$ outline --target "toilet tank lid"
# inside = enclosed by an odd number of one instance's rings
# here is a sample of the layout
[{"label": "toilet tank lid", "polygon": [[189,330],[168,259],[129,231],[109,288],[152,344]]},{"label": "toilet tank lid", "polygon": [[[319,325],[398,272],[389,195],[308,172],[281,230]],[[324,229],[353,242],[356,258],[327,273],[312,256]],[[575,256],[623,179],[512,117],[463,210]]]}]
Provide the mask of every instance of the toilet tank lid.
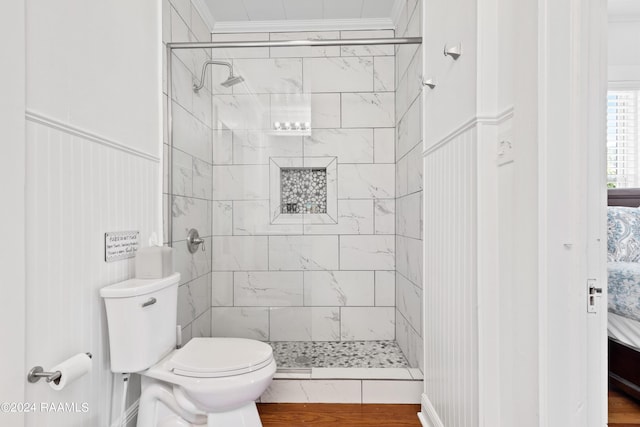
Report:
[{"label": "toilet tank lid", "polygon": [[180,279],[180,273],[173,273],[172,275],[159,279],[131,279],[111,285],[105,287],[99,290],[102,298],[123,298],[148,294],[149,293],[155,292],[178,283]]}]

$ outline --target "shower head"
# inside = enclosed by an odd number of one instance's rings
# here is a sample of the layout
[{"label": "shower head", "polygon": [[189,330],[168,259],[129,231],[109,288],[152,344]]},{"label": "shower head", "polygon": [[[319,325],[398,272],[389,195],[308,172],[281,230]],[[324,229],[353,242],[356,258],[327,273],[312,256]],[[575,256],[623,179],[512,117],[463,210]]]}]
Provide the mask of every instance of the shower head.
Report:
[{"label": "shower head", "polygon": [[226,87],[230,87],[240,83],[244,81],[244,79],[242,76],[230,74],[229,76],[224,82],[220,83],[222,86]]},{"label": "shower head", "polygon": [[231,63],[223,61],[216,61],[212,60],[204,63],[202,69],[200,83],[194,83],[193,88],[194,91],[197,92],[204,86],[205,82],[205,77],[206,69],[208,65],[222,65],[228,67],[229,71],[229,76],[225,81],[219,84],[225,87],[229,87],[244,81],[243,77],[233,74],[233,68]]}]

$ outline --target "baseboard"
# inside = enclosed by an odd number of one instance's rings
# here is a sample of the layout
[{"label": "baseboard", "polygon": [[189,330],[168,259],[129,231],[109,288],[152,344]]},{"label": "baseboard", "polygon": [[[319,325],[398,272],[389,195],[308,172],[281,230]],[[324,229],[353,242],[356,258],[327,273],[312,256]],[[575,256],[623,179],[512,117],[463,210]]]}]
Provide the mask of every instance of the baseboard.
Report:
[{"label": "baseboard", "polygon": [[434,407],[424,392],[421,399],[421,411],[422,412],[418,413],[418,417],[423,427],[445,427],[438,415]]},{"label": "baseboard", "polygon": [[139,407],[139,399],[137,399],[132,405],[127,408],[120,418],[112,423],[111,427],[129,427],[129,424],[136,419],[138,413]]}]

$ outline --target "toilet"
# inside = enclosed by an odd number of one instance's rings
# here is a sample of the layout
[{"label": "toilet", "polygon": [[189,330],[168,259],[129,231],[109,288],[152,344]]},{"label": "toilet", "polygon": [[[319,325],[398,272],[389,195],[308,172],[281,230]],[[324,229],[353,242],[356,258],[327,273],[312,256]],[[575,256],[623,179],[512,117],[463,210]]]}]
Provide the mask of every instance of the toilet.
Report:
[{"label": "toilet", "polygon": [[193,338],[183,347],[177,350],[176,321],[179,272],[161,279],[132,279],[102,288],[99,295],[105,300],[110,346],[111,371],[115,373],[136,373],[142,376],[142,388],[137,423],[137,427],[181,427],[205,425],[211,427],[253,427],[262,425],[254,402],[270,384],[276,369],[271,347],[267,344],[259,341],[240,338]]}]

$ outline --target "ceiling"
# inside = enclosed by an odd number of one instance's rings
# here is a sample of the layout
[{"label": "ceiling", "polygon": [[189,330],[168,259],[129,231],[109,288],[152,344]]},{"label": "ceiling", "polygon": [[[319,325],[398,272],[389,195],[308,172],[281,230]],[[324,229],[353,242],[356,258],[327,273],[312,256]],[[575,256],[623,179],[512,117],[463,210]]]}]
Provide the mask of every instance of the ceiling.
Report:
[{"label": "ceiling", "polygon": [[217,24],[226,22],[269,21],[333,20],[340,19],[375,19],[382,18],[391,19],[392,11],[395,0],[199,0],[206,9],[210,16],[208,18]]}]

